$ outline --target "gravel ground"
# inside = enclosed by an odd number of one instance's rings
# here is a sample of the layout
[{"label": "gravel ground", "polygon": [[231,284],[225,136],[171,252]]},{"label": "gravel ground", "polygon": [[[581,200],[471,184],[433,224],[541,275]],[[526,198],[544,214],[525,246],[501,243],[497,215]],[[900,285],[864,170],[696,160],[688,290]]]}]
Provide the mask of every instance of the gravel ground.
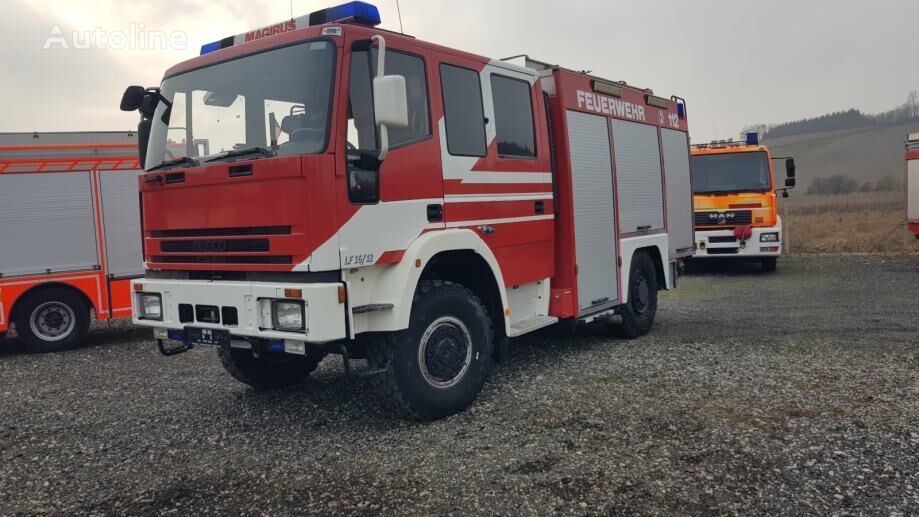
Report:
[{"label": "gravel ground", "polygon": [[756,268],[709,266],[694,269],[677,291],[665,294],[653,334],[633,342],[608,338],[603,326],[585,328],[572,338],[543,333],[514,343],[510,360],[498,369],[477,403],[465,413],[429,425],[404,422],[380,410],[362,385],[346,385],[338,358],[329,357],[311,381],[294,390],[264,395],[233,382],[220,366],[213,351],[199,350],[173,358],[160,357],[143,330],[100,326],[83,349],[59,355],[30,355],[11,339],[0,350],[0,513],[5,514],[353,514],[916,514],[919,507],[919,258],[810,257],[784,259],[776,275],[760,274]]}]

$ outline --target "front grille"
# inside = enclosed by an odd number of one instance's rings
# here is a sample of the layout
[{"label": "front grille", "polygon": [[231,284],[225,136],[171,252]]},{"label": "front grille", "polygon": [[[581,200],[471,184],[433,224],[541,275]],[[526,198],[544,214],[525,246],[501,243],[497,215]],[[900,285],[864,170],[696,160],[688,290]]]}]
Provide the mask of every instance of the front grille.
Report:
[{"label": "front grille", "polygon": [[709,243],[737,243],[737,238],[733,236],[713,236],[708,238]]},{"label": "front grille", "polygon": [[233,256],[211,255],[197,255],[193,256],[154,256],[152,261],[156,263],[173,264],[292,264],[293,260],[292,256]]},{"label": "front grille", "polygon": [[201,239],[197,240],[181,241],[162,241],[160,245],[161,251],[165,253],[235,253],[258,252],[266,252],[270,251],[269,239],[250,239],[234,240],[212,239],[207,240]]},{"label": "front grille", "polygon": [[291,234],[291,226],[274,226],[272,227],[228,228],[202,229],[168,230],[152,231],[151,236],[155,238],[203,237],[225,237],[244,236],[267,235],[287,235]]},{"label": "front grille", "polygon": [[752,224],[752,211],[746,210],[736,210],[720,212],[716,211],[698,212],[695,213],[695,225],[705,227],[717,226],[722,227],[733,227]]},{"label": "front grille", "polygon": [[739,248],[707,248],[706,250],[707,254],[712,255],[724,255],[739,254]]}]

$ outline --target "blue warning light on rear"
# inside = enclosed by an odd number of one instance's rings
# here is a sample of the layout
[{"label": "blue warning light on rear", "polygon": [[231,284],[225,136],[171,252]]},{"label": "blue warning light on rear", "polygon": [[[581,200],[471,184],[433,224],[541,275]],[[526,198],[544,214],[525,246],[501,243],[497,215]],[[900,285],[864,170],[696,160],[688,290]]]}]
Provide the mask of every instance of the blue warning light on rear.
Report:
[{"label": "blue warning light on rear", "polygon": [[348,3],[314,12],[310,14],[309,22],[310,26],[336,22],[352,21],[358,24],[370,26],[376,26],[381,24],[381,18],[378,10],[376,6],[360,1],[353,1]]}]

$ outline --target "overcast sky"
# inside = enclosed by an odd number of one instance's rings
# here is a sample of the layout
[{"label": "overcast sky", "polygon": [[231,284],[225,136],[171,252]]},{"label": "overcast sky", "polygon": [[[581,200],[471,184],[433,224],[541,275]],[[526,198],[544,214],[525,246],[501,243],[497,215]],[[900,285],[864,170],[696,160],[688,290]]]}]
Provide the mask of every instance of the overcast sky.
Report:
[{"label": "overcast sky", "polygon": [[[680,95],[689,101],[690,131],[696,141],[735,136],[745,124],[779,122],[855,107],[871,112],[885,111],[904,101],[909,90],[919,89],[919,67],[915,66],[919,4],[916,0],[753,0],[400,0],[405,31],[421,39],[497,58],[526,53],[537,59],[654,89],[658,95]],[[197,54],[201,44],[289,18],[289,0],[184,0],[154,1],[0,0],[4,6],[0,20],[0,65],[0,131],[124,130],[136,127],[136,115],[117,111],[121,93],[128,84],[156,85],[167,67]],[[144,33],[161,32],[173,38],[171,48],[139,49],[111,48],[63,49],[59,39],[87,41],[83,33],[99,29],[116,34],[114,46],[123,47],[125,38],[139,47]],[[399,30],[394,0],[377,0],[386,28]],[[295,17],[340,1],[293,0]],[[59,38],[49,49],[43,49],[50,36]]]}]

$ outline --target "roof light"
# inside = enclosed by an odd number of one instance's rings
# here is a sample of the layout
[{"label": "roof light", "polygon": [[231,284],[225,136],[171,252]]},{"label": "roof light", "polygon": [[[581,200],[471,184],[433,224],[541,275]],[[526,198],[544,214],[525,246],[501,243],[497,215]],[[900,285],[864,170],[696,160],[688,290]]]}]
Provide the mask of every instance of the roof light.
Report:
[{"label": "roof light", "polygon": [[759,137],[758,133],[752,132],[746,134],[746,142],[748,146],[758,146],[759,144]]},{"label": "roof light", "polygon": [[221,39],[221,40],[206,44],[201,47],[201,55],[207,54],[236,45],[306,27],[330,23],[352,22],[358,24],[369,26],[376,26],[382,23],[378,8],[368,3],[357,1],[353,1],[348,3],[318,11],[269,26]]},{"label": "roof light", "polygon": [[663,109],[670,109],[670,100],[659,97],[652,95],[646,95],[646,102],[648,105]]},{"label": "roof light", "polygon": [[615,97],[622,97],[622,87],[620,86],[607,83],[595,80],[592,80],[592,87],[593,91],[599,93]]},{"label": "roof light", "polygon": [[381,24],[381,18],[378,10],[376,6],[360,1],[353,1],[348,3],[314,12],[309,15],[309,24],[310,26],[336,22],[351,21],[362,25],[375,26]]}]

